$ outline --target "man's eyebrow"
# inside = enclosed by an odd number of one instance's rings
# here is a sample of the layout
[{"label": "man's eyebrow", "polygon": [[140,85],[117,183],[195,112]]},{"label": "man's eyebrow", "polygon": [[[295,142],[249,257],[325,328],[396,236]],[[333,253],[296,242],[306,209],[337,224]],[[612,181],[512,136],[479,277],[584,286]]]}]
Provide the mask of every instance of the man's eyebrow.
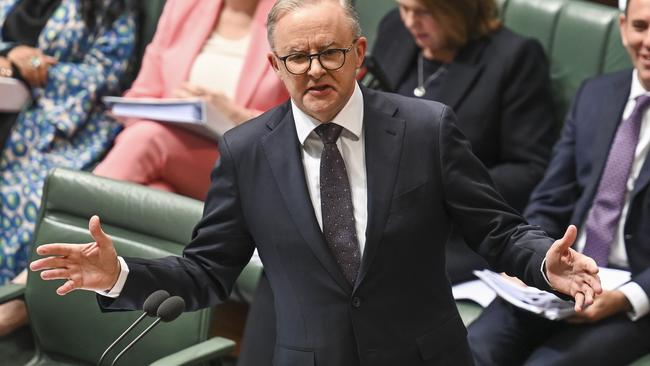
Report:
[{"label": "man's eyebrow", "polygon": [[[310,53],[309,51],[304,49],[303,46],[299,46],[295,45],[296,46],[288,46],[290,47],[285,50],[286,54],[291,54],[298,53],[305,54]],[[336,42],[335,41],[331,41],[327,43],[319,46],[317,48],[318,51],[322,51],[332,47]]]}]

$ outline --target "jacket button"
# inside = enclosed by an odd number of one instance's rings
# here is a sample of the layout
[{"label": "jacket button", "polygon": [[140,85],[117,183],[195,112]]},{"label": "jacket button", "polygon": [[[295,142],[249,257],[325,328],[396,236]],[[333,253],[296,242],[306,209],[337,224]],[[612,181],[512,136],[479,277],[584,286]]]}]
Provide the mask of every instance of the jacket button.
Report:
[{"label": "jacket button", "polygon": [[355,296],[355,297],[352,298],[352,306],[355,308],[360,308],[361,304],[361,300],[360,298]]},{"label": "jacket button", "polygon": [[624,237],[625,240],[631,240],[633,239],[633,235],[631,234],[625,234]]}]

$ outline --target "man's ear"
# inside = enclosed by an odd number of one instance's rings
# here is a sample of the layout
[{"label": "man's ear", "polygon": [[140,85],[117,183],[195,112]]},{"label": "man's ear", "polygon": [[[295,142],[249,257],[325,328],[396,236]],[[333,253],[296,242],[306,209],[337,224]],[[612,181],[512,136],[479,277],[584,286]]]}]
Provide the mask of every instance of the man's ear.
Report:
[{"label": "man's ear", "polygon": [[278,61],[274,54],[271,52],[267,54],[267,58],[271,67],[273,68],[276,73],[277,73],[280,71]]},{"label": "man's ear", "polygon": [[619,17],[619,25],[621,40],[624,47],[627,47],[627,37],[626,28],[625,30],[627,20],[625,14],[621,14]]},{"label": "man's ear", "polygon": [[357,63],[356,68],[360,68],[362,65],[365,58],[366,53],[367,49],[367,39],[362,36],[356,41],[355,45],[355,49],[357,56]]}]

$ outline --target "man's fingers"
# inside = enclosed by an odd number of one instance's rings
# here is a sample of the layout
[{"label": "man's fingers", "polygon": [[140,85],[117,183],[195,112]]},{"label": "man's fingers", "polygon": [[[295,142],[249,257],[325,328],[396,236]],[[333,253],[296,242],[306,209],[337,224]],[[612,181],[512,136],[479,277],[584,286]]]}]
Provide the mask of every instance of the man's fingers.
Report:
[{"label": "man's fingers", "polygon": [[67,266],[67,260],[61,257],[47,257],[43,258],[33,261],[30,265],[30,269],[34,271],[47,269],[62,268]]},{"label": "man's fingers", "polygon": [[44,280],[70,279],[70,270],[66,269],[52,269],[41,272],[40,277]]},{"label": "man's fingers", "polygon": [[104,247],[110,244],[111,242],[110,238],[104,232],[101,227],[100,217],[94,214],[89,221],[89,230],[91,235],[96,242],[99,248]]},{"label": "man's fingers", "polygon": [[72,280],[68,280],[61,286],[56,290],[57,294],[62,296],[67,294],[72,291],[76,288],[73,281]]},{"label": "man's fingers", "polygon": [[577,229],[575,225],[569,225],[563,237],[555,242],[553,246],[557,246],[557,250],[561,253],[569,249],[576,239],[577,235]]},{"label": "man's fingers", "polygon": [[595,294],[601,294],[603,290],[599,276],[596,274],[590,275],[592,274],[583,274],[583,279],[586,285],[587,285],[593,290]]},{"label": "man's fingers", "polygon": [[583,311],[582,310],[584,306],[584,295],[582,292],[578,292],[574,294],[575,303],[574,310],[577,312]]},{"label": "man's fingers", "polygon": [[67,256],[71,255],[77,246],[76,244],[64,244],[54,243],[52,244],[46,244],[39,246],[36,250],[37,254],[44,256]]},{"label": "man's fingers", "polygon": [[583,287],[581,292],[584,296],[584,300],[582,305],[584,309],[585,308],[593,304],[594,300],[594,293],[593,289],[589,286],[585,284]]}]

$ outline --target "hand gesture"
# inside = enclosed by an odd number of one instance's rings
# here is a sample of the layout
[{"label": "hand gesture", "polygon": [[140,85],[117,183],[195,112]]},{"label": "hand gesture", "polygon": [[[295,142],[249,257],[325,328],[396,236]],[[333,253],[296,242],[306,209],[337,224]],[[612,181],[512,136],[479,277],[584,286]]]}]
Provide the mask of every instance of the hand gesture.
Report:
[{"label": "hand gesture", "polygon": [[556,240],[546,253],[546,259],[545,268],[547,277],[552,287],[556,290],[571,296],[575,299],[575,310],[579,312],[593,303],[594,297],[602,292],[600,281],[598,274],[598,268],[594,260],[570,248],[577,236],[577,229],[574,225],[570,225],[567,229],[563,238]]},{"label": "hand gesture", "polygon": [[244,122],[256,116],[258,114],[253,111],[240,106],[234,103],[234,101],[220,91],[211,90],[189,83],[185,83],[178,89],[173,92],[174,96],[181,98],[190,98],[192,97],[205,99],[204,100],[209,103],[228,118],[237,124]]},{"label": "hand gesture", "polygon": [[49,67],[57,63],[57,59],[53,57],[43,54],[41,50],[37,48],[22,45],[14,48],[7,54],[7,59],[17,67],[25,81],[31,86],[38,87],[45,85],[47,78]]},{"label": "hand gesture", "polygon": [[120,272],[120,268],[116,252],[111,239],[102,231],[99,216],[93,216],[89,222],[89,231],[95,242],[84,244],[47,244],[37,247],[37,254],[47,257],[33,261],[30,265],[31,271],[41,271],[41,278],[45,280],[68,280],[57,289],[57,294],[64,295],[76,289],[82,289],[96,291],[103,291],[111,289],[117,281]]},{"label": "hand gesture", "polygon": [[590,323],[594,323],[614,315],[631,310],[631,305],[625,295],[620,291],[615,290],[611,291],[603,291],[603,293],[595,298],[593,304],[586,308],[581,312],[574,315],[566,319],[567,323],[577,324]]}]

